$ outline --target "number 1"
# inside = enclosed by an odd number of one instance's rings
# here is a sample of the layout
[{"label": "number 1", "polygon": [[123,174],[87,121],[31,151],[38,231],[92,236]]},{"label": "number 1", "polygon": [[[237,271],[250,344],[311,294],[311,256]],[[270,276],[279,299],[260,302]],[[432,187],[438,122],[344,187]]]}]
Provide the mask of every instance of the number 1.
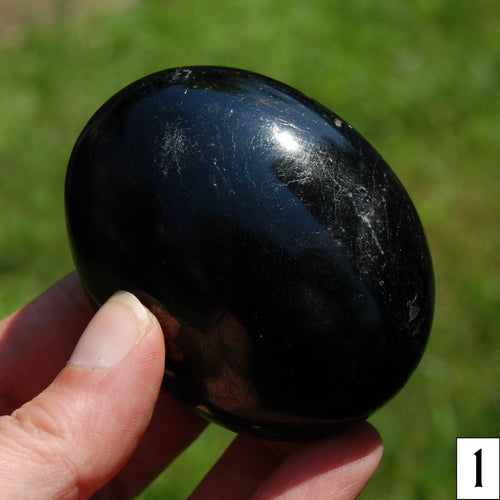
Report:
[{"label": "number 1", "polygon": [[475,487],[482,487],[482,449],[478,449],[474,454],[476,458],[476,482]]}]

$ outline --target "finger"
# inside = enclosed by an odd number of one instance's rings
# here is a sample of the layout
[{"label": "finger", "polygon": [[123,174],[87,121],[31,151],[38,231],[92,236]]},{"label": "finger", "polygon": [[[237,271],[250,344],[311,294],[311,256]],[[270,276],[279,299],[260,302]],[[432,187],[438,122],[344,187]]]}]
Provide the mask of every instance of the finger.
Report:
[{"label": "finger", "polygon": [[96,495],[94,499],[124,498],[118,494],[127,491],[127,498],[133,498],[149,485],[186,447],[195,440],[207,425],[207,421],[203,419],[186,406],[162,390],[159,396],[150,424],[136,451],[130,460],[114,479],[101,491]]},{"label": "finger", "polygon": [[164,345],[161,330],[156,320],[131,294],[121,292],[109,300],[93,318],[78,343],[67,365],[45,391],[9,416],[0,417],[0,498],[86,498],[116,475],[130,457],[147,428],[160,387],[164,368]]},{"label": "finger", "polygon": [[274,499],[287,500],[306,499],[323,500],[331,499],[340,500],[353,500],[357,498],[375,471],[381,459],[383,451],[382,441],[378,433],[371,425],[365,423],[343,433],[322,441],[308,444],[291,452],[283,462],[255,492],[251,499]]},{"label": "finger", "polygon": [[364,423],[351,429],[323,440],[303,444],[266,442],[243,437],[237,438],[194,492],[190,500],[206,499],[234,500],[245,499],[315,499],[353,499],[357,497],[377,467],[382,455],[382,442],[377,432],[370,424]]},{"label": "finger", "polygon": [[[46,388],[66,364],[79,338],[95,312],[91,307],[77,275],[73,271],[33,301],[0,322],[0,415],[9,414],[24,403],[30,400]],[[205,420],[201,418],[177,400],[162,392],[158,399],[151,422],[138,448],[123,470],[106,487],[106,491],[123,490],[139,493],[196,438],[207,424]]]},{"label": "finger", "polygon": [[238,435],[191,495],[189,500],[247,500],[261,483],[280,465],[287,453],[300,444],[294,443],[286,443],[267,441],[257,439],[242,435]]},{"label": "finger", "polygon": [[0,406],[0,415],[9,414],[24,403],[30,400],[48,386],[65,365],[81,334],[94,313],[90,306],[82,287],[75,273],[71,273],[65,277],[33,301],[0,322]]}]

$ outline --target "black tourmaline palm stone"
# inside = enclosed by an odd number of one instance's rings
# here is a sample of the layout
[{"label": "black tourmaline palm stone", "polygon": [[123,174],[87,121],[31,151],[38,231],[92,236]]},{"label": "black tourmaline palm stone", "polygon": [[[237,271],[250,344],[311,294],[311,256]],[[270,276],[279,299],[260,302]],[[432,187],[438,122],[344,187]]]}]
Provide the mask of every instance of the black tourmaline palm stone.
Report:
[{"label": "black tourmaline palm stone", "polygon": [[70,159],[66,183],[67,223],[76,266],[89,295],[100,305],[119,288],[133,292],[156,314],[164,330],[167,354],[164,387],[208,418],[237,431],[274,439],[311,439],[367,417],[402,388],[421,358],[429,334],[433,310],[433,270],[425,236],[413,204],[398,179],[378,153],[350,125],[318,103],[286,85],[247,71],[216,67],[185,67],[155,73],[121,90],[98,110],[80,135]]}]

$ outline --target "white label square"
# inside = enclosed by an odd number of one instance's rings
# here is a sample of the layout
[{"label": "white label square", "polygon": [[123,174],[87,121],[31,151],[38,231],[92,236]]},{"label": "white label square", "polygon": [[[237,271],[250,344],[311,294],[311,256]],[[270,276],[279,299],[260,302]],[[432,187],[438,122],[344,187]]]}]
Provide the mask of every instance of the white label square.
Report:
[{"label": "white label square", "polygon": [[457,500],[500,500],[500,438],[457,438]]}]

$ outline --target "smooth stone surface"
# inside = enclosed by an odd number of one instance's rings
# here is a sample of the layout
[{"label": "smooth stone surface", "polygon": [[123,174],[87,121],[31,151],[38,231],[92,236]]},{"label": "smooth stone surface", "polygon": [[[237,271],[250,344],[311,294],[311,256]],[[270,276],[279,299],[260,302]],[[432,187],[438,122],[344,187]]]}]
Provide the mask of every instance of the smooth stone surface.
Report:
[{"label": "smooth stone surface", "polygon": [[66,185],[67,222],[75,262],[82,281],[98,304],[120,288],[136,293],[159,317],[165,334],[167,353],[164,387],[209,418],[238,431],[275,439],[307,439],[329,433],[342,426],[365,418],[391,398],[403,386],[421,358],[430,331],[434,296],[431,258],[419,218],[404,188],[378,153],[344,120],[294,89],[259,75],[229,68],[195,67],[167,70],[137,81],[111,98],[90,120],[76,143],[69,163]]}]

